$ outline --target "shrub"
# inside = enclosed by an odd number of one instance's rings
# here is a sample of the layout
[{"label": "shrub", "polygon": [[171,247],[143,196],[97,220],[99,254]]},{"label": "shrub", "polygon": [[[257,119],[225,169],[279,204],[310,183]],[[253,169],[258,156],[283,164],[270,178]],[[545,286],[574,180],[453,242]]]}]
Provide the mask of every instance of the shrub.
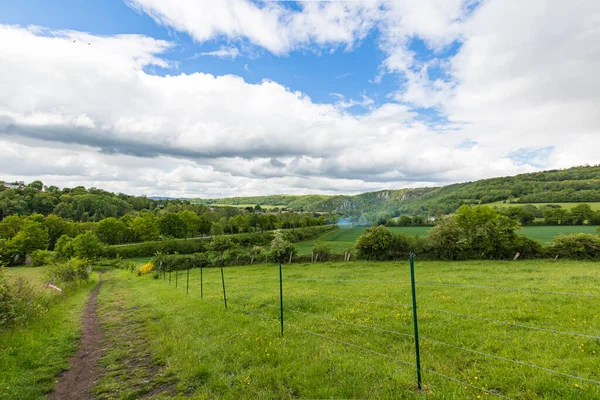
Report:
[{"label": "shrub", "polygon": [[137,275],[140,276],[147,274],[153,271],[154,269],[154,265],[150,262],[147,263],[137,268]]},{"label": "shrub", "polygon": [[323,242],[318,242],[313,246],[312,253],[314,254],[315,258],[318,256],[318,260],[321,261],[327,261],[331,259],[332,253],[327,243]]},{"label": "shrub", "polygon": [[46,310],[53,296],[46,294],[39,293],[34,286],[25,279],[19,278],[10,281],[5,278],[3,269],[0,266],[0,328],[4,328],[19,323],[24,323],[30,318],[43,312]]},{"label": "shrub", "polygon": [[90,231],[84,233],[77,236],[72,240],[72,244],[73,252],[76,257],[89,259],[90,260],[94,260],[98,258],[102,255],[103,246],[98,237]]},{"label": "shrub", "polygon": [[280,229],[274,232],[269,253],[269,258],[275,262],[280,263],[288,261],[292,257],[296,254],[296,250],[294,245],[285,239],[283,232]]},{"label": "shrub", "polygon": [[68,260],[74,256],[74,252],[72,242],[72,238],[66,235],[62,235],[57,241],[55,245],[55,258],[58,260]]},{"label": "shrub", "polygon": [[355,246],[358,252],[359,258],[370,260],[385,260],[390,259],[391,246],[393,241],[393,235],[385,226],[377,226],[377,227],[366,229],[365,233],[358,238]]},{"label": "shrub", "polygon": [[91,270],[91,265],[89,261],[85,259],[73,258],[66,262],[58,263],[48,266],[45,275],[46,279],[57,284],[72,285],[88,280]]},{"label": "shrub", "polygon": [[561,235],[555,238],[554,239],[552,244],[548,251],[549,255],[557,255],[564,258],[587,259],[600,257],[600,238],[594,234],[574,233],[567,235]]},{"label": "shrub", "polygon": [[47,250],[35,250],[30,255],[32,263],[31,266],[36,267],[46,265],[51,263],[54,259],[54,257],[52,252]]}]

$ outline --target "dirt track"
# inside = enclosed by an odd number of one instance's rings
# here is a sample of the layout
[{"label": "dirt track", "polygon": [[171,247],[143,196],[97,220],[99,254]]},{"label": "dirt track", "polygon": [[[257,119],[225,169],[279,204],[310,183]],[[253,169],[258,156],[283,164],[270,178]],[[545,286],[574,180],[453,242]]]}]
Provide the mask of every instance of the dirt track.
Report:
[{"label": "dirt track", "polygon": [[97,314],[97,310],[96,299],[102,284],[102,276],[100,276],[100,281],[90,296],[83,315],[82,334],[76,355],[70,359],[71,368],[61,374],[55,388],[54,392],[50,393],[48,397],[49,400],[55,400],[86,399],[91,398],[90,391],[96,383],[100,375],[100,369],[98,363],[101,353],[101,345],[100,347],[101,336]]}]

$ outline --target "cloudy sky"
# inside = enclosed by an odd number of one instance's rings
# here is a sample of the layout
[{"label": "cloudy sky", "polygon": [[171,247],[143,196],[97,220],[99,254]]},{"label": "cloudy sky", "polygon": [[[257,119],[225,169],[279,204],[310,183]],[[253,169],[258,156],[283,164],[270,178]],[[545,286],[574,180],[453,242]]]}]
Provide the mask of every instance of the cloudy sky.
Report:
[{"label": "cloudy sky", "polygon": [[162,0],[3,0],[0,4],[0,180],[40,180],[63,187],[82,185],[135,194],[199,197],[214,197],[284,193],[354,193],[389,188],[429,186],[600,162],[600,0],[430,0],[297,2]]}]

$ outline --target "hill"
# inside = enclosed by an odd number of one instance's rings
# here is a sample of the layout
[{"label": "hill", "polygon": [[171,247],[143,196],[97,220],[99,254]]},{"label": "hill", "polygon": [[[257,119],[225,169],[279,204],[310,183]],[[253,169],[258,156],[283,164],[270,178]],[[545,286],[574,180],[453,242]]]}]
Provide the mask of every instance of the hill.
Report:
[{"label": "hill", "polygon": [[200,199],[195,201],[208,205],[229,205],[234,206],[254,204],[271,207],[275,206],[289,208],[299,211],[322,212],[337,212],[343,215],[364,215],[368,219],[373,219],[379,216],[396,216],[404,214],[421,214],[434,215],[439,212],[450,213],[463,204],[488,204],[496,202],[517,203],[549,203],[600,202],[600,165],[595,166],[581,166],[559,170],[551,170],[505,177],[494,178],[455,184],[439,187],[376,191],[351,196],[347,195],[278,195],[216,199]]}]

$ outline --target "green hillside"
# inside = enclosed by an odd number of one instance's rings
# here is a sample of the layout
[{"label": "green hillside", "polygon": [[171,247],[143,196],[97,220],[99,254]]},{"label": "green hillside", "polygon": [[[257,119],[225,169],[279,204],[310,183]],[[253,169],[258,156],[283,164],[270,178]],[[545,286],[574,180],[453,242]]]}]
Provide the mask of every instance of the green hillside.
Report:
[{"label": "green hillside", "polygon": [[201,199],[196,201],[209,205],[214,204],[235,206],[252,204],[285,207],[298,211],[325,212],[337,212],[343,215],[363,215],[371,219],[381,216],[396,216],[404,214],[426,214],[433,215],[438,212],[451,213],[463,204],[518,203],[557,203],[600,202],[600,165],[596,166],[582,166],[559,170],[554,170],[454,184],[440,187],[376,191],[352,196],[344,195],[329,196],[323,195],[278,195],[251,197],[240,197],[221,199]]}]

